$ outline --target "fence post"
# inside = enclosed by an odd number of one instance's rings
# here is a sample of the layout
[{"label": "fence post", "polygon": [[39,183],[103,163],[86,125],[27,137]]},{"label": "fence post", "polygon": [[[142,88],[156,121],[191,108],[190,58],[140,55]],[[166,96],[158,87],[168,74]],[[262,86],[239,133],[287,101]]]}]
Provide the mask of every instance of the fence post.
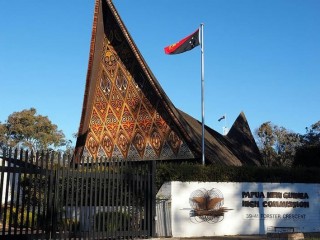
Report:
[{"label": "fence post", "polygon": [[151,217],[150,222],[150,228],[149,233],[151,237],[155,237],[156,233],[155,229],[156,225],[155,220],[156,222],[156,161],[152,160],[149,165],[149,180],[151,184],[150,186],[151,200],[150,198],[151,204],[151,208],[150,210],[151,212],[149,216]]}]

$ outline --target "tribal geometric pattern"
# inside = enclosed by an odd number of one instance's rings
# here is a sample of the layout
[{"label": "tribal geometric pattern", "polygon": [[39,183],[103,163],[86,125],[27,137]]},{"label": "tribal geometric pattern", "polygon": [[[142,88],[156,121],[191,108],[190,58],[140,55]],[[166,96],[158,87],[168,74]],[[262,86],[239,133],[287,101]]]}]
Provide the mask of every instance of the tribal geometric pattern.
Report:
[{"label": "tribal geometric pattern", "polygon": [[89,156],[94,158],[101,157],[123,159],[147,160],[162,159],[182,159],[194,158],[194,155],[180,135],[175,126],[171,123],[160,96],[156,96],[156,94],[143,74],[140,66],[122,33],[115,22],[110,18],[104,24],[104,37],[101,57],[99,65],[92,103],[92,110],[90,114],[88,131],[82,156]]}]

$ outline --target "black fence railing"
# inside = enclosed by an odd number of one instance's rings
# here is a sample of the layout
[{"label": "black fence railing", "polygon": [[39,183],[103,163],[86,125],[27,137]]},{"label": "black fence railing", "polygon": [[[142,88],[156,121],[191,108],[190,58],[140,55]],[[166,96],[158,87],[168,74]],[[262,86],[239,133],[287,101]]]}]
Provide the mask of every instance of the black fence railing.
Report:
[{"label": "black fence railing", "polygon": [[146,238],[154,236],[155,194],[154,180],[155,164],[151,161],[140,162],[136,161],[119,161],[102,158],[97,159],[83,158],[79,164],[72,162],[70,157],[56,153],[36,153],[20,150],[11,150],[4,150],[0,159],[0,192],[1,196],[0,215],[0,239],[123,239]]}]

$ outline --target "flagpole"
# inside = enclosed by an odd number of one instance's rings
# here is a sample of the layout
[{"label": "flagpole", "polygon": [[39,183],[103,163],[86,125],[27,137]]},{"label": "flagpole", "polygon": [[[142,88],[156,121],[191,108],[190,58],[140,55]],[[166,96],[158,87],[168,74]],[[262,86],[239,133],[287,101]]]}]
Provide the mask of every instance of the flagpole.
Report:
[{"label": "flagpole", "polygon": [[227,127],[227,116],[225,112],[224,117],[224,122],[223,135],[226,135]]},{"label": "flagpole", "polygon": [[205,134],[204,127],[205,118],[204,109],[204,48],[203,33],[203,29],[204,25],[202,22],[200,25],[200,36],[201,54],[201,98],[202,124],[202,165],[205,165],[205,149],[204,132]]}]

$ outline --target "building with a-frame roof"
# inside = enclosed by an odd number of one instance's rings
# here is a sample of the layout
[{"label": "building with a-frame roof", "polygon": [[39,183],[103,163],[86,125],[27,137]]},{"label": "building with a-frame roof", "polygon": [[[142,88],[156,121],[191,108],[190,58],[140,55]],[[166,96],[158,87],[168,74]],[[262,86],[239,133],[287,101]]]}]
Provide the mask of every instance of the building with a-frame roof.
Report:
[{"label": "building with a-frame roof", "polygon": [[[74,159],[78,160],[82,156],[88,156],[94,159],[103,155],[106,159],[141,160],[188,160],[201,162],[202,140],[202,128],[200,122],[174,106],[151,71],[129,33],[124,23],[121,19],[111,0],[96,0],[94,14],[89,60],[82,112]],[[205,125],[205,155],[206,163],[216,163],[228,165],[260,165],[261,159],[260,153],[253,137],[244,113],[240,114],[226,136],[222,135],[209,127]]]}]

